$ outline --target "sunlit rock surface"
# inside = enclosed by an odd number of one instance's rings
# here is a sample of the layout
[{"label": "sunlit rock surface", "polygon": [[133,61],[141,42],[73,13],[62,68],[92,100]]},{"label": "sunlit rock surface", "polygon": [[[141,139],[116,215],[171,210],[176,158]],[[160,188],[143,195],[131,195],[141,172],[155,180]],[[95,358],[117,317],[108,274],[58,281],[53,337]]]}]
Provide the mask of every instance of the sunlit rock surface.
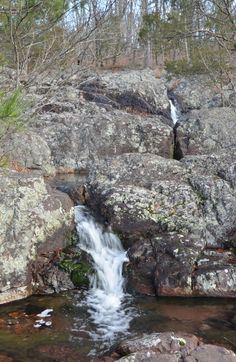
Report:
[{"label": "sunlit rock surface", "polygon": [[7,302],[25,297],[31,294],[36,286],[34,284],[34,279],[36,271],[33,266],[41,254],[49,254],[55,250],[65,247],[66,237],[73,226],[73,206],[72,202],[67,195],[52,189],[46,185],[43,178],[37,174],[19,173],[8,169],[0,171],[0,250],[1,254],[0,269],[0,303]]},{"label": "sunlit rock surface", "polygon": [[145,361],[152,362],[156,361],[175,362],[179,361],[188,362],[207,362],[211,361],[222,362],[236,362],[236,355],[231,351],[223,347],[207,344],[203,344],[195,335],[181,334],[176,334],[169,332],[164,333],[154,333],[150,335],[144,335],[142,338],[138,337],[121,343],[117,350],[123,357],[117,360],[124,362],[138,362]]}]

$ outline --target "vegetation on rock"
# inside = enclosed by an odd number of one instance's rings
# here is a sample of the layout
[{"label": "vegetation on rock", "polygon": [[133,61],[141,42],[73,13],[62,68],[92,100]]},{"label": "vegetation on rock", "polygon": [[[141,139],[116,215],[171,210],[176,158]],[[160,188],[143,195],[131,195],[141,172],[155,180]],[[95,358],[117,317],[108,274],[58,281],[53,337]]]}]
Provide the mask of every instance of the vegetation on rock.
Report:
[{"label": "vegetation on rock", "polygon": [[[22,115],[24,108],[24,103],[22,100],[22,94],[19,88],[7,96],[4,92],[0,92],[0,145],[14,132],[18,131],[23,128],[24,124],[22,119]],[[1,147],[0,150],[0,166],[7,163],[7,158],[4,157],[6,156],[3,151],[1,154]]]}]

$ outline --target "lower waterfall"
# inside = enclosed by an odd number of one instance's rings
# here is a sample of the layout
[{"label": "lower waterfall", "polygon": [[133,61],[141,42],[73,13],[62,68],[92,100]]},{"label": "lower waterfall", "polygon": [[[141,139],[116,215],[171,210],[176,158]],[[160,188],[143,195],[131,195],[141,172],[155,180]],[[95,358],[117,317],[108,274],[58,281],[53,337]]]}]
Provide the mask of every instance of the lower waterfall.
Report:
[{"label": "lower waterfall", "polygon": [[90,280],[90,287],[86,295],[84,303],[90,316],[90,321],[96,326],[96,330],[91,335],[93,339],[102,341],[106,344],[110,342],[119,334],[128,334],[129,324],[134,315],[128,307],[130,296],[124,292],[124,278],[122,274],[123,263],[129,260],[122,246],[120,239],[109,230],[105,230],[105,227],[96,222],[85,206],[77,206],[75,209],[75,216],[76,226],[79,238],[79,247],[91,256],[95,273]]}]

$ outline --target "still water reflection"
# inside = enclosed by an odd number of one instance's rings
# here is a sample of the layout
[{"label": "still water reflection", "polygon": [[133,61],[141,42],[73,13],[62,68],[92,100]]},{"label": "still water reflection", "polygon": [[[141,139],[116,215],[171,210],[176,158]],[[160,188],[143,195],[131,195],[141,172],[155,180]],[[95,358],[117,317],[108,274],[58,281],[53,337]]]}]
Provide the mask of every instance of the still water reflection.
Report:
[{"label": "still water reflection", "polygon": [[[91,335],[96,327],[89,322],[88,313],[83,302],[83,296],[77,293],[50,296],[33,296],[22,301],[0,306],[0,361],[33,362],[45,361],[49,362],[80,361],[95,361],[97,356],[105,353],[103,344],[92,341]],[[170,331],[179,331],[193,333],[203,338],[205,342],[223,345],[235,350],[236,346],[236,300],[230,299],[201,299],[165,298],[139,297],[133,301],[133,307],[137,310],[137,315],[130,324],[129,337],[144,333]],[[51,319],[52,323],[51,327],[34,328],[34,324],[37,317],[36,315],[46,308],[53,308]],[[117,336],[117,342],[124,336]]]}]

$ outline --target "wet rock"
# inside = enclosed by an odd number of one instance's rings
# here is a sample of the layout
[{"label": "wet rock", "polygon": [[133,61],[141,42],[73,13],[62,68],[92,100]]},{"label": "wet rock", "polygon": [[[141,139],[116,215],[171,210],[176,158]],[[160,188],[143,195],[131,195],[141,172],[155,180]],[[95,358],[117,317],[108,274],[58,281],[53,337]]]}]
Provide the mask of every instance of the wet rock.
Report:
[{"label": "wet rock", "polygon": [[67,290],[74,289],[74,285],[71,280],[69,273],[59,268],[58,265],[54,265],[50,260],[45,260],[43,265],[42,260],[38,260],[36,265],[34,262],[34,268],[38,268],[35,271],[35,280],[37,287],[35,288],[35,292],[40,294],[44,293],[49,294],[62,292]]},{"label": "wet rock", "polygon": [[154,333],[150,335],[145,335],[142,337],[138,337],[121,343],[117,350],[123,357],[118,360],[119,361],[135,362],[148,361],[165,361],[170,362],[174,361],[195,362],[193,361],[206,362],[215,360],[218,361],[229,361],[231,362],[236,361],[236,355],[231,351],[225,348],[212,345],[203,344],[196,336],[185,334],[176,334],[169,332],[163,333]]},{"label": "wet rock", "polygon": [[42,253],[46,254],[54,250],[62,248],[66,246],[66,236],[73,227],[73,206],[72,202],[67,195],[52,189],[46,185],[42,177],[38,175],[18,173],[10,170],[0,171],[0,213],[1,217],[0,232],[0,247],[2,258],[0,264],[0,303],[7,302],[25,297],[31,294],[34,290],[34,285],[32,265],[40,255]]},{"label": "wet rock", "polygon": [[202,109],[199,111],[192,111],[187,120],[181,123],[177,129],[177,140],[183,156],[192,155],[211,154],[221,150],[226,151],[236,147],[236,132],[235,111],[231,108],[223,107],[219,108]]},{"label": "wet rock", "polygon": [[55,174],[55,168],[52,162],[51,151],[45,140],[36,133],[29,130],[25,131],[23,130],[19,133],[14,133],[10,135],[5,141],[1,143],[0,148],[0,153],[8,163],[12,163],[14,167],[33,170],[41,170],[44,176],[50,176]]},{"label": "wet rock", "polygon": [[13,358],[12,358],[6,354],[4,353],[0,353],[0,362],[14,362]]}]

